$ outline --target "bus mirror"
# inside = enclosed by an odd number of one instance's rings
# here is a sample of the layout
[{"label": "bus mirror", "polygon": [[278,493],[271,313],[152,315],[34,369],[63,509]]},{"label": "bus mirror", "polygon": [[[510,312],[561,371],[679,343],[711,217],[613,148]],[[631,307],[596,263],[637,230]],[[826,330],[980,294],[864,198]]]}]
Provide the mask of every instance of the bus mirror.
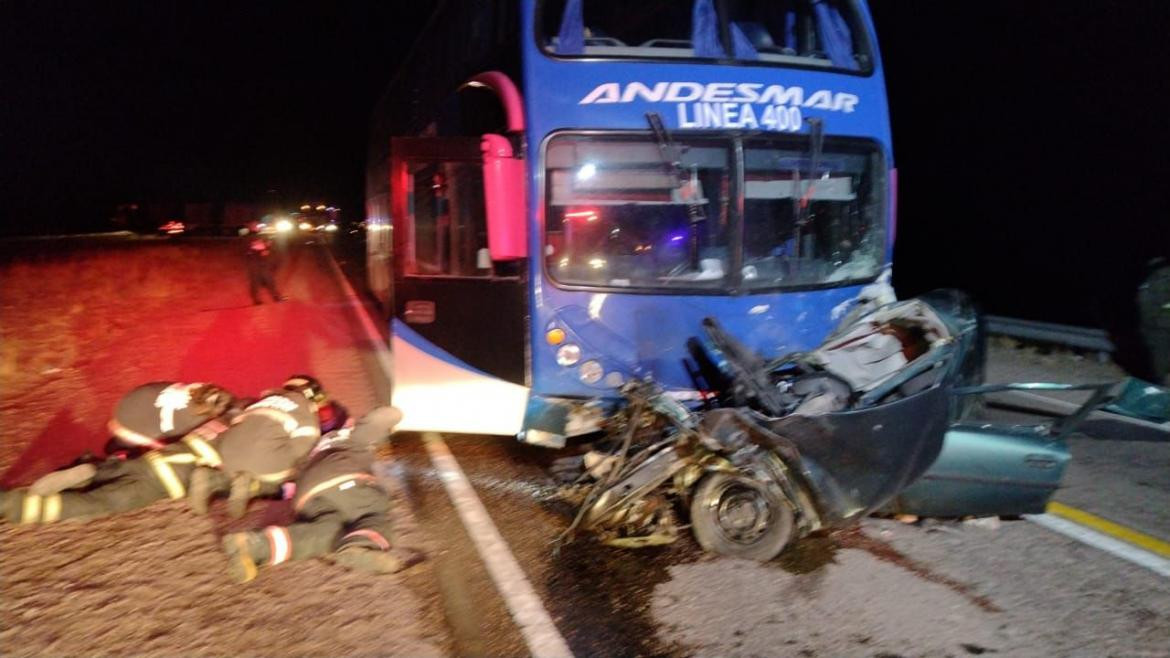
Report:
[{"label": "bus mirror", "polygon": [[511,143],[506,137],[496,134],[484,134],[482,140],[484,197],[488,235],[488,246],[492,260],[512,260],[527,257],[526,191],[524,161],[514,156]]}]

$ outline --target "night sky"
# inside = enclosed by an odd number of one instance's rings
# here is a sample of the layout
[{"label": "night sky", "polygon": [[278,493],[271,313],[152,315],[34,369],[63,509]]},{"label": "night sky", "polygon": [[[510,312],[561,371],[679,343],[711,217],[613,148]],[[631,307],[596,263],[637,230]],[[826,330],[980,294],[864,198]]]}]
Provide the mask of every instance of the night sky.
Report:
[{"label": "night sky", "polygon": [[[1170,215],[1167,211],[1170,49],[1165,32],[1170,23],[1170,3],[1154,0],[1095,2],[872,0],[889,86],[900,180],[896,282],[902,295],[944,285],[969,289],[993,312],[1104,327],[1122,320],[1146,259],[1170,251]],[[425,2],[68,2],[0,0],[0,184],[4,232],[46,233],[102,229],[118,201],[278,198],[299,203],[304,196],[341,206],[348,219],[360,216],[367,123],[370,110],[430,9]]]}]

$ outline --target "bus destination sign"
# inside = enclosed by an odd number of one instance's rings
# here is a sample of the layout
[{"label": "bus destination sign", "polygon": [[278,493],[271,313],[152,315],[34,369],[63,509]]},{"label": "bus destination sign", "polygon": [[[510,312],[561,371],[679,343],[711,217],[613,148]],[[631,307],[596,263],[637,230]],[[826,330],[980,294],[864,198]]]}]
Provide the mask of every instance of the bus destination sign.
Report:
[{"label": "bus destination sign", "polygon": [[783,132],[797,132],[803,127],[803,110],[810,109],[848,113],[855,112],[860,100],[857,95],[821,89],[809,92],[798,86],[766,85],[759,83],[736,83],[726,82],[704,83],[679,81],[648,84],[638,82],[622,83],[613,82],[600,84],[581,99],[577,104],[586,105],[642,102],[675,104],[676,108],[677,127],[681,129],[760,129]]}]

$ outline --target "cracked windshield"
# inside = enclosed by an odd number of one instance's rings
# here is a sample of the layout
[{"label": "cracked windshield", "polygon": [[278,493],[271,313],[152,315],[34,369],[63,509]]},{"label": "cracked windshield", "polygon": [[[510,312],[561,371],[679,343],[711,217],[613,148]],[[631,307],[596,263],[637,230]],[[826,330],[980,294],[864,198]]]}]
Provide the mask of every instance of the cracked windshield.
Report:
[{"label": "cracked windshield", "polygon": [[871,279],[878,274],[885,242],[882,227],[882,159],[876,147],[864,141],[830,140],[823,154],[819,138],[750,139],[744,144],[743,245],[737,244],[734,231],[731,142],[725,139],[685,139],[662,148],[650,137],[559,136],[548,146],[546,260],[550,276],[564,284],[632,288],[726,289],[737,285],[757,290]]}]

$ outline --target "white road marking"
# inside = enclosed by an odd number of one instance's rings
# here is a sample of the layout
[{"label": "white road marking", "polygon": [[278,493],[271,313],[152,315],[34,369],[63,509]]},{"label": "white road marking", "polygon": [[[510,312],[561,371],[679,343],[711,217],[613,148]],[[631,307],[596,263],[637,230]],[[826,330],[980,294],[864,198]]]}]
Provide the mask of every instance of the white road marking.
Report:
[{"label": "white road marking", "polygon": [[392,357],[379,332],[366,312],[363,305],[337,263],[331,252],[326,249],[326,253],[333,270],[347,298],[349,306],[358,318],[367,337],[374,346],[376,358],[388,381],[393,385],[393,374]]},{"label": "white road marking", "polygon": [[1152,553],[1141,549],[1087,527],[1051,514],[1040,514],[1038,515],[1025,515],[1026,519],[1048,529],[1090,546],[1106,552],[1137,565],[1144,567],[1164,577],[1170,578],[1170,561]]},{"label": "white road marking", "polygon": [[[424,444],[448,495],[500,594],[504,600],[532,655],[539,657],[571,657],[572,653],[541,601],[456,460],[438,434],[424,434]],[[351,286],[330,252],[326,251],[333,269],[352,308],[358,317],[367,336],[373,345],[378,362],[388,380],[392,382],[392,364],[390,352]]]},{"label": "white road marking", "polygon": [[449,449],[438,434],[428,432],[424,437],[424,444],[443,484],[498,590],[505,601],[533,656],[572,656],[571,652],[518,563]]}]

